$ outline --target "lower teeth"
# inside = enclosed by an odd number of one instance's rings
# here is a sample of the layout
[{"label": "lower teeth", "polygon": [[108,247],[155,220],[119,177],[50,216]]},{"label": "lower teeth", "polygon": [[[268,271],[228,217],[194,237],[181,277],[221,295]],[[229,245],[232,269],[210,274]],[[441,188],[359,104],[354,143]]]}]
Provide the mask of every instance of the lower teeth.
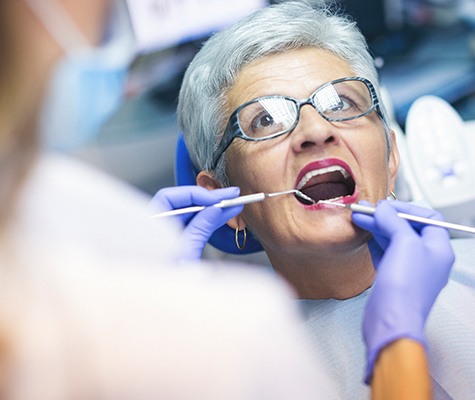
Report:
[{"label": "lower teeth", "polygon": [[346,196],[340,196],[338,197],[325,200],[328,201],[334,202],[339,200],[345,197]]}]

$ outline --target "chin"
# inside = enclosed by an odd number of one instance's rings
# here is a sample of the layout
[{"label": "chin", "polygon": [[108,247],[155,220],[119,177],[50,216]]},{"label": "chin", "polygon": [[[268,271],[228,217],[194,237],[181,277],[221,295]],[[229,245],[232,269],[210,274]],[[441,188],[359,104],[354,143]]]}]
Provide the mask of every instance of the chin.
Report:
[{"label": "chin", "polygon": [[[307,236],[304,237],[300,236],[298,240],[290,240],[289,248],[293,251],[297,251],[299,248],[306,253],[311,254],[330,251],[332,252],[353,251],[366,244],[371,237],[369,233],[358,228],[351,224],[340,224],[331,229],[314,226]],[[285,246],[283,243],[281,246]]]}]

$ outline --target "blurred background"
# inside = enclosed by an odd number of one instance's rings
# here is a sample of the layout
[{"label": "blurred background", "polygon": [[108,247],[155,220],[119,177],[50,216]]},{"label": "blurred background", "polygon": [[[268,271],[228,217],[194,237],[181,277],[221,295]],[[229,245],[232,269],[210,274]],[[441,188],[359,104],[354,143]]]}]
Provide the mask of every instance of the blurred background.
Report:
[{"label": "blurred background", "polygon": [[[475,118],[475,0],[341,0],[340,7],[354,18],[366,37],[379,69],[381,81],[398,135],[404,165],[398,185],[399,197],[405,200],[436,198],[431,204],[447,213],[447,218],[475,225],[475,129],[472,122]],[[133,65],[129,83],[127,100],[117,114],[112,117],[95,141],[77,151],[77,156],[132,184],[150,194],[154,194],[160,188],[174,184],[174,154],[178,128],[175,116],[176,103],[182,77],[187,65],[208,36],[255,10],[273,3],[268,0],[127,0],[133,26],[141,54]],[[430,125],[435,123],[430,115],[420,115],[428,132],[411,141],[418,151],[406,149],[405,137],[411,127],[407,125],[408,113],[415,100],[426,95],[435,95],[446,101],[459,115],[463,124],[453,124],[454,116],[447,111],[446,141],[440,138],[430,139]],[[442,192],[426,193],[417,180],[424,179],[407,158],[415,154],[428,163],[416,167],[423,170],[434,159],[433,153],[424,153],[428,145],[427,140],[442,146],[437,152],[444,151],[443,168],[439,182]],[[448,202],[436,203],[444,191],[460,194]],[[446,145],[453,142],[463,147],[462,156]],[[469,179],[456,180],[460,171],[470,175]]]}]

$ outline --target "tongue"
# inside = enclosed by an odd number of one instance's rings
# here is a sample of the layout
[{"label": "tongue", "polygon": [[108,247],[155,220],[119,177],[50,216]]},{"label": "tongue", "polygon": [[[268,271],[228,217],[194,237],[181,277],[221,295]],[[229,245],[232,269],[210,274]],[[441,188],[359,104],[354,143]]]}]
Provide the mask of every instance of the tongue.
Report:
[{"label": "tongue", "polygon": [[330,182],[326,183],[322,183],[311,186],[301,190],[301,192],[313,199],[316,203],[320,200],[326,200],[344,196],[348,195],[348,188],[344,183],[340,182]]}]

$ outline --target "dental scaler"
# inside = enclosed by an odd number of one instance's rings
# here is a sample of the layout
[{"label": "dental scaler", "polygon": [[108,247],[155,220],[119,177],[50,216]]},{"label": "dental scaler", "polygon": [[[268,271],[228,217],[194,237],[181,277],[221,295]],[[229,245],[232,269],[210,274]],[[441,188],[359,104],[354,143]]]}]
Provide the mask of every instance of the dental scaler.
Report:
[{"label": "dental scaler", "polygon": [[262,201],[266,199],[283,195],[293,194],[311,203],[315,203],[312,199],[299,191],[295,189],[285,191],[270,193],[259,193],[240,196],[233,199],[227,199],[213,205],[207,206],[194,206],[162,212],[151,216],[151,218],[156,218],[165,217],[197,212],[201,211],[208,207],[213,207],[222,208],[248,204]]},{"label": "dental scaler", "polygon": [[[423,224],[437,226],[449,229],[475,234],[475,228],[453,223],[435,220],[428,218],[417,216],[410,214],[399,212],[398,211],[397,216],[406,220]],[[321,203],[349,209],[353,211],[369,215],[374,215],[376,208],[371,206],[367,206],[358,204],[345,204],[333,202],[331,201],[321,200],[317,203]]]}]

